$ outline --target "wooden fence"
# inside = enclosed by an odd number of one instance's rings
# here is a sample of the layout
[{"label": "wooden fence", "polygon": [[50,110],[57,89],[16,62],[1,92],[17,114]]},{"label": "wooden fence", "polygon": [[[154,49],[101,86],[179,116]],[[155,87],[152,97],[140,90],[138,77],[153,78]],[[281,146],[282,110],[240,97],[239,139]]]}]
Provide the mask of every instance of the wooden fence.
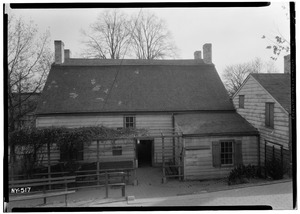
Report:
[{"label": "wooden fence", "polygon": [[[87,170],[85,171],[77,171],[72,174],[75,178],[75,182],[71,184],[73,186],[68,186],[68,190],[76,190],[84,188],[101,187],[105,187],[105,194],[107,199],[109,196],[109,187],[117,186],[122,188],[122,196],[125,197],[125,187],[128,182],[125,178],[128,176],[128,172],[111,170],[101,170],[97,172],[96,170]],[[58,188],[55,182],[52,182],[53,179],[66,178],[70,176],[70,172],[57,172],[55,173],[49,173],[51,174],[45,173],[33,174],[31,180],[45,179],[47,187],[47,191],[54,191]],[[10,180],[10,183],[16,182],[20,182],[25,179],[21,177],[23,175],[19,175],[14,177]],[[14,186],[10,186],[10,188],[14,188]]]},{"label": "wooden fence", "polygon": [[274,160],[275,159],[279,161],[285,172],[286,173],[290,170],[289,167],[289,155],[290,155],[288,150],[283,148],[284,147],[280,144],[266,140],[265,141],[264,149],[264,153],[265,173],[265,178],[267,175],[266,164],[269,162]]}]

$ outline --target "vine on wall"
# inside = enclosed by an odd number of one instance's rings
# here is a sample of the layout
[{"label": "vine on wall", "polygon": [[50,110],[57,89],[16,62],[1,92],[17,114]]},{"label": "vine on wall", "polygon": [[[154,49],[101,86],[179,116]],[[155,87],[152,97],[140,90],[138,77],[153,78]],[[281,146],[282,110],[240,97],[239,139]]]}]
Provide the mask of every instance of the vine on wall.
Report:
[{"label": "vine on wall", "polygon": [[[11,149],[11,154],[14,159],[14,163],[16,160],[16,154],[18,154],[18,162],[21,163],[22,174],[31,175],[35,169],[42,165],[43,155],[38,155],[42,153],[47,153],[47,146],[49,143],[50,147],[58,149],[62,153],[73,153],[82,150],[82,145],[88,146],[93,140],[98,139],[125,137],[132,136],[141,132],[141,130],[133,129],[128,129],[116,130],[111,128],[95,126],[95,127],[68,128],[60,127],[23,129],[9,133],[9,145]],[[65,165],[73,166],[74,160],[67,160]]]}]

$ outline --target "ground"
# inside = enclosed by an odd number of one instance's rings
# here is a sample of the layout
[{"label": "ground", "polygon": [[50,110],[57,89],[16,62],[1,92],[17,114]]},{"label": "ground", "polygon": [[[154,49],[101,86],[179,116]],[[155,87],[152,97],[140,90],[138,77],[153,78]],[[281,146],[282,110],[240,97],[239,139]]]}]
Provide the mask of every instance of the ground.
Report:
[{"label": "ground", "polygon": [[[188,181],[184,182],[176,180],[169,180],[164,184],[161,183],[161,178],[159,172],[160,168],[145,168],[142,170],[138,170],[137,174],[139,181],[138,186],[126,185],[126,196],[131,196],[129,201],[121,197],[121,189],[109,189],[109,199],[105,198],[105,188],[92,188],[82,189],[73,194],[68,197],[68,207],[122,207],[132,206],[136,207],[147,206],[228,206],[251,205],[268,205],[275,209],[292,209],[292,181],[288,179],[277,181],[256,180],[252,183],[228,186],[225,179],[204,181]],[[10,203],[8,208],[15,207],[64,207],[64,197],[49,198],[46,205],[42,205],[43,199]]]}]

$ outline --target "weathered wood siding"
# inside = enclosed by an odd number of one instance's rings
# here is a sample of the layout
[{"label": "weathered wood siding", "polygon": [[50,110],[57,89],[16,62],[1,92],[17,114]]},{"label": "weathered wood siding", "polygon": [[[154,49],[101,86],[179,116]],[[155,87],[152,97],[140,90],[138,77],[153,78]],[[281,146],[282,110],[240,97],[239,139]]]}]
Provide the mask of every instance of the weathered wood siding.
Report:
[{"label": "weathered wood siding", "polygon": [[[117,140],[113,143],[112,141],[99,141],[99,161],[101,162],[110,161],[114,161],[119,160],[117,161],[134,160],[135,158],[135,144],[134,140],[128,140]],[[96,162],[97,160],[97,142],[93,141],[90,145],[86,146],[84,150],[84,162]],[[122,155],[113,155],[113,145],[122,147]]]},{"label": "weathered wood siding", "polygon": [[[137,128],[141,128],[148,129],[150,134],[155,136],[163,134],[164,135],[170,134],[170,130],[172,129],[172,115],[137,115],[136,118],[136,126]],[[160,137],[158,138],[154,138],[154,165],[158,165],[162,163],[162,138]],[[172,154],[172,138],[165,138],[164,141],[164,145],[165,160],[167,160]]]},{"label": "weathered wood siding", "polygon": [[[184,174],[186,180],[197,180],[217,178],[225,178],[234,167],[235,166],[217,167],[213,167],[212,144],[213,141],[228,140],[242,140],[242,146],[243,164],[247,165],[250,164],[254,165],[258,165],[258,136],[235,136],[237,137],[230,136],[226,136],[216,137],[210,136],[212,137],[200,137],[184,138],[185,143],[184,166]],[[190,147],[195,147],[199,149],[188,150],[187,148],[192,148]]]},{"label": "weathered wood siding", "polygon": [[[246,119],[250,123],[256,128],[257,128],[261,135],[260,145],[261,145],[260,151],[261,153],[261,163],[264,164],[264,140],[271,141],[283,145],[284,149],[289,149],[289,116],[285,110],[274,100],[272,96],[267,93],[257,82],[251,75],[248,80],[236,95],[233,100],[233,102],[238,113]],[[274,129],[265,126],[265,102],[274,102]],[[244,108],[239,108],[239,95],[245,95],[244,104]]]},{"label": "weathered wood siding", "polygon": [[123,115],[114,115],[108,116],[104,115],[102,116],[53,116],[41,117],[37,117],[36,122],[36,127],[47,127],[54,126],[58,127],[61,126],[71,128],[81,127],[92,126],[100,126],[102,125],[106,127],[114,128],[123,127]]},{"label": "weathered wood siding", "polygon": [[[39,127],[62,126],[71,128],[87,126],[92,126],[101,125],[106,127],[115,128],[123,127],[123,115],[102,115],[100,116],[56,116],[38,117],[36,121],[36,126]],[[136,128],[141,128],[148,129],[151,135],[161,135],[161,133],[165,135],[170,134],[172,127],[172,114],[166,114],[144,115],[140,114],[135,116],[136,124]],[[130,146],[126,146],[126,150],[123,151],[122,156],[109,156],[109,153],[111,153],[112,149],[108,147],[108,143],[104,144],[102,143],[100,147],[106,145],[105,149],[108,151],[104,154],[100,154],[102,158],[108,161],[115,160],[118,158],[118,160],[122,159],[126,159],[135,158],[135,143]],[[154,142],[154,164],[158,165],[162,163],[162,138],[160,137],[158,138],[153,138]],[[84,160],[88,161],[92,161],[96,160],[96,142],[92,142],[85,150],[84,156]],[[171,148],[173,142],[172,138],[165,138],[164,142],[166,159],[172,155],[172,146]]]}]

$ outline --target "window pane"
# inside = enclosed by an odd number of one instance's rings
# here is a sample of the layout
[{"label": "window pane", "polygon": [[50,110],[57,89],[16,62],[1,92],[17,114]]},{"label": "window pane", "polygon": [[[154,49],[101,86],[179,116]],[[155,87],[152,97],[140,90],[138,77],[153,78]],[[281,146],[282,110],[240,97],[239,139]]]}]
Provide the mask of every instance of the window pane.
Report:
[{"label": "window pane", "polygon": [[244,95],[239,95],[239,108],[244,108]]}]

